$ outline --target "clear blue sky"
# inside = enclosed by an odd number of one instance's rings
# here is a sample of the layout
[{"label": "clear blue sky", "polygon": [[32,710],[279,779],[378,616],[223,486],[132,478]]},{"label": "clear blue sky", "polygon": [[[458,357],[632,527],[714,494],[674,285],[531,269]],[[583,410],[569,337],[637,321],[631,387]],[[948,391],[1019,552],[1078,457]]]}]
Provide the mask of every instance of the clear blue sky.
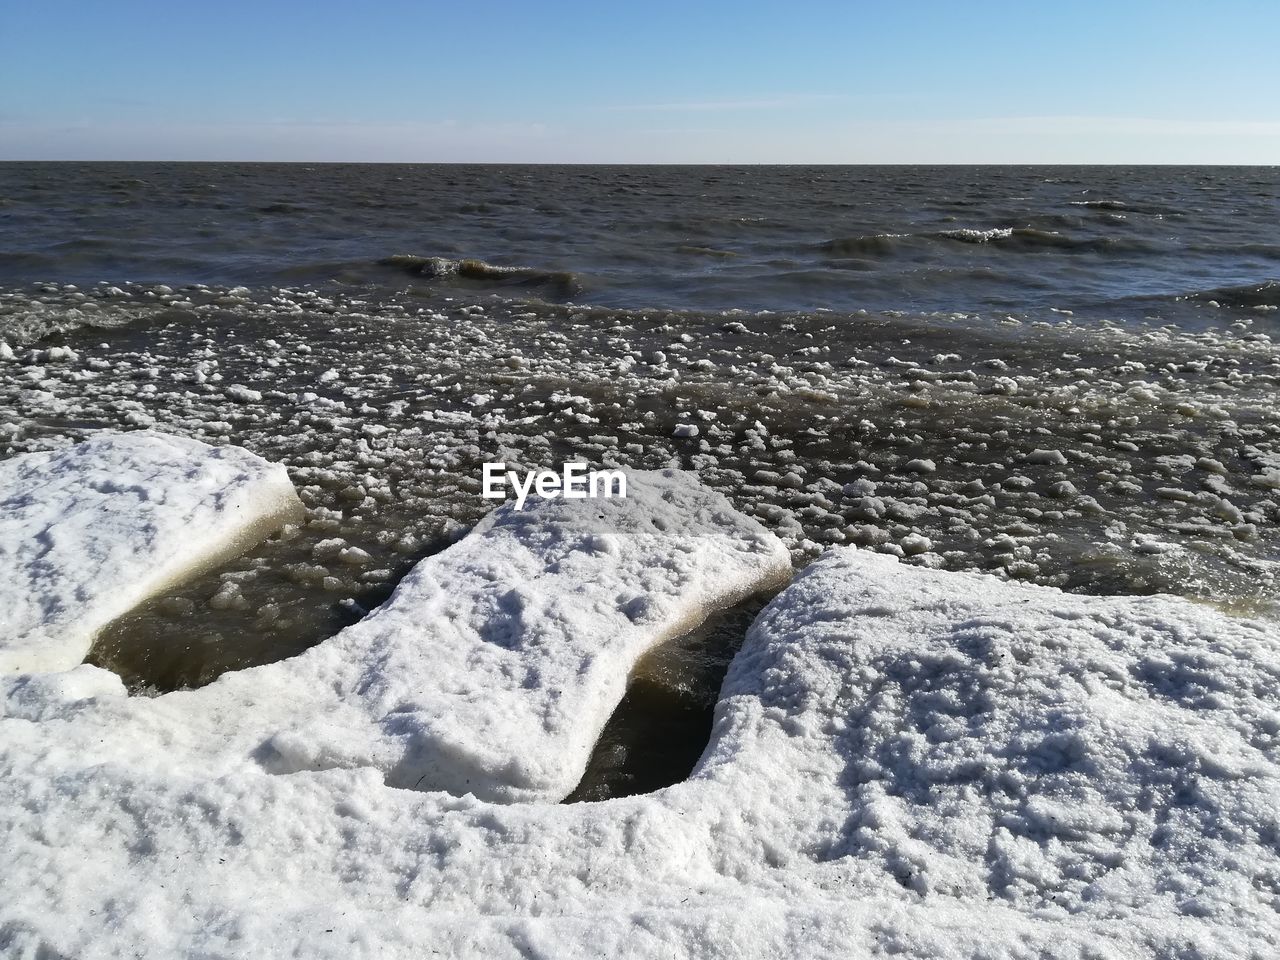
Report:
[{"label": "clear blue sky", "polygon": [[1036,0],[900,0],[776,3],[489,0],[447,3],[394,0],[191,0],[0,0],[0,158],[632,162],[1280,162],[1280,3],[1275,0],[1083,0],[1050,4]]}]

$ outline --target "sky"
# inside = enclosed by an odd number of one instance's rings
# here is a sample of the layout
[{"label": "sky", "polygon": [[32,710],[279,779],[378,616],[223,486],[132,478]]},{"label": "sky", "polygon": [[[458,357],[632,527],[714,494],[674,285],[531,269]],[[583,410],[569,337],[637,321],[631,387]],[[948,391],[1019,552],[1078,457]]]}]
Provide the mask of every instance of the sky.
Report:
[{"label": "sky", "polygon": [[1273,0],[1078,0],[1068,3],[992,0],[846,0],[842,2],[647,2],[544,0],[457,2],[294,0],[0,0],[0,159],[286,160],[290,161],[732,163],[1280,163],[1280,4]]}]

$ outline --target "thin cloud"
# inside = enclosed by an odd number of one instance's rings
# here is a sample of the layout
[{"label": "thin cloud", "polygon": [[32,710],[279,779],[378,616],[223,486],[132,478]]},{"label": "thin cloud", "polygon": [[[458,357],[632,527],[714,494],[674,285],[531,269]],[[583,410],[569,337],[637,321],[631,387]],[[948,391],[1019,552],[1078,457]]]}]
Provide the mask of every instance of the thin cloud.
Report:
[{"label": "thin cloud", "polygon": [[72,159],[163,160],[260,160],[317,162],[338,161],[462,162],[540,153],[552,142],[551,128],[538,122],[476,123],[448,120],[437,122],[353,122],[322,120],[286,120],[196,124],[125,122],[112,119],[37,123],[0,121],[0,160]]},{"label": "thin cloud", "polygon": [[1178,137],[1280,137],[1280,120],[1248,120],[1189,118],[1169,118],[1066,115],[980,118],[968,122],[974,125],[1020,133],[1056,135],[1107,134]]},{"label": "thin cloud", "polygon": [[793,94],[751,99],[684,101],[638,104],[621,104],[608,107],[609,111],[622,112],[701,112],[781,109],[813,103],[839,99],[838,95],[824,94]]}]

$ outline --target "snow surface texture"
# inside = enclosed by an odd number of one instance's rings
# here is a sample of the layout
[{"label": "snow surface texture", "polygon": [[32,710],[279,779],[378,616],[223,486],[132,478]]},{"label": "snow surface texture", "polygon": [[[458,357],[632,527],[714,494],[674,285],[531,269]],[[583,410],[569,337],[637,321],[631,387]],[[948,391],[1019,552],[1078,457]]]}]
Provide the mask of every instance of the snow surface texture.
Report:
[{"label": "snow surface texture", "polygon": [[31,454],[0,461],[0,674],[67,669],[81,663],[100,628],[166,587],[239,553],[303,511],[284,466],[272,464],[238,447],[211,447],[198,441],[147,432],[100,432],[80,444],[58,452]]},{"label": "snow surface texture", "polygon": [[[169,694],[129,712],[103,709],[119,697],[82,701],[103,678],[91,667],[8,682],[10,713],[33,718],[0,720],[0,833],[8,862],[0,873],[0,953],[13,956],[600,957],[853,957],[1272,958],[1280,947],[1280,755],[1280,641],[1274,629],[1178,600],[1077,597],[974,575],[931,571],[853,549],[834,549],[812,565],[756,621],[726,680],[711,744],[691,780],[650,795],[573,806],[492,804],[470,797],[395,789],[372,767],[275,775],[245,758],[209,763],[218,724],[185,734],[182,713],[162,707],[207,693]],[[219,696],[220,723],[239,723],[235,711],[265,706]]]},{"label": "snow surface texture", "polygon": [[[442,790],[500,801],[561,800],[578,784],[599,734],[625,691],[629,671],[649,648],[696,626],[709,612],[790,579],[790,555],[778,539],[684,471],[632,473],[626,499],[536,500],[520,512],[508,504],[490,513],[463,541],[415,566],[387,603],[359,623],[290,660],[225,675],[210,686],[149,700],[110,698],[87,710],[88,733],[158,726],[167,731],[158,757],[179,742],[205,754],[208,765],[253,760],[276,774],[339,767],[376,767],[391,786]],[[30,683],[119,685],[113,675],[82,672],[76,680],[37,678]],[[9,703],[9,714],[43,709],[41,696],[25,693]]]},{"label": "snow surface texture", "polygon": [[387,603],[369,617],[301,656],[245,675],[257,689],[297,691],[296,698],[313,697],[307,710],[264,743],[257,756],[276,772],[377,765],[393,786],[443,790],[501,801],[560,800],[577,786],[600,732],[624,694],[630,669],[648,649],[698,625],[712,611],[786,582],[791,576],[790,555],[779,540],[682,470],[630,473],[626,499],[534,500],[520,511],[507,504],[487,516],[462,542],[414,567]]}]

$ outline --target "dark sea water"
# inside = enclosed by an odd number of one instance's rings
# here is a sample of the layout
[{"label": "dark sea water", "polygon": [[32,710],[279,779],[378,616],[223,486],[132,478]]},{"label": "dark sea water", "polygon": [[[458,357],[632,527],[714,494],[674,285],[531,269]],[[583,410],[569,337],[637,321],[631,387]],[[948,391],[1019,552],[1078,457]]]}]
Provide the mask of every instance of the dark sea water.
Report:
[{"label": "dark sea water", "polygon": [[[0,282],[129,280],[179,284],[342,284],[379,289],[427,282],[466,289],[505,287],[548,298],[619,307],[953,311],[1031,315],[1064,308],[1085,316],[1212,323],[1203,301],[1243,311],[1280,299],[1272,284],[1280,273],[1280,168],[914,167],[714,167],[0,163]],[[481,261],[516,272],[433,269],[410,257]]]},{"label": "dark sea water", "polygon": [[[600,167],[0,163],[0,457],[59,447],[98,429],[153,429],[245,447],[288,466],[308,515],[252,551],[153,600],[104,631],[91,656],[140,692],[203,685],[224,672],[297,654],[380,604],[414,562],[447,547],[494,504],[479,497],[482,462],[533,470],[573,460],[616,469],[686,468],[776,532],[801,567],[829,545],[854,545],[939,569],[970,570],[1092,594],[1170,593],[1252,615],[1275,616],[1280,573],[1280,311],[1280,168]],[[704,743],[720,679],[758,600],[653,653],[640,667],[575,799],[596,799],[683,778]]]}]

